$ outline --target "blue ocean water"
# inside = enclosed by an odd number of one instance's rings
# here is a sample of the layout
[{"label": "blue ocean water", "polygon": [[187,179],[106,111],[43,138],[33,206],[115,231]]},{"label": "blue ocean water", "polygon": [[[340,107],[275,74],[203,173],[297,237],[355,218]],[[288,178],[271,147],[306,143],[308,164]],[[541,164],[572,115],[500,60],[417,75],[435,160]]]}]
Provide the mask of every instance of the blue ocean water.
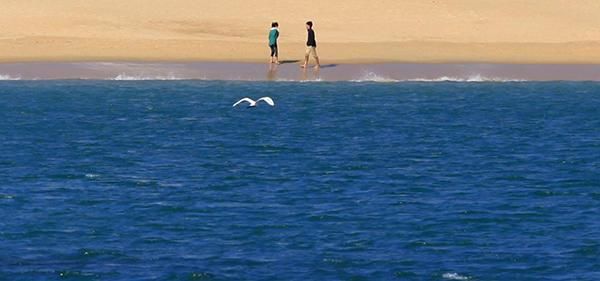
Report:
[{"label": "blue ocean water", "polygon": [[[559,82],[539,83],[293,83],[176,81],[151,82],[71,81],[16,81],[0,83],[0,280],[596,280],[600,279],[600,84]],[[231,104],[243,97],[272,96],[276,107],[232,108]]]}]

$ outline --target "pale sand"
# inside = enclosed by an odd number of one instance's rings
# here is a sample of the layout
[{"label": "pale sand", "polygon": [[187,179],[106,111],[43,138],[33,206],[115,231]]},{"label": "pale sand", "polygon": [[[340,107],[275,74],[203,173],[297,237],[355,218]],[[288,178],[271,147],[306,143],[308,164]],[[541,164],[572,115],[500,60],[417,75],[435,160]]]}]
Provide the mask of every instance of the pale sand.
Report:
[{"label": "pale sand", "polygon": [[306,20],[315,20],[319,54],[325,63],[436,62],[547,63],[600,63],[600,0],[413,0],[270,0],[100,0],[92,1],[70,0],[3,0],[0,12],[0,62],[47,61],[215,61],[266,62],[269,52],[266,40],[271,20],[278,20],[281,25],[281,60],[297,60],[303,57],[306,32],[303,25]]}]

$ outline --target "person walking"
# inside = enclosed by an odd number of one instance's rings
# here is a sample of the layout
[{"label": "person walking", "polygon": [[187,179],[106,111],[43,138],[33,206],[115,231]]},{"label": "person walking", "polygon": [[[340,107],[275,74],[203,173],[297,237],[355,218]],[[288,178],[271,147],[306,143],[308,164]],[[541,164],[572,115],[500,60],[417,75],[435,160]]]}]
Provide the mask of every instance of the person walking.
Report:
[{"label": "person walking", "polygon": [[315,35],[315,33],[313,29],[313,23],[312,21],[308,21],[307,23],[306,21],[306,27],[308,34],[308,36],[306,46],[307,46],[304,63],[304,64],[300,67],[305,68],[308,66],[309,58],[312,54],[316,62],[316,66],[315,67],[316,69],[320,68],[320,64],[318,55],[317,54],[317,49],[316,51],[317,45]]}]

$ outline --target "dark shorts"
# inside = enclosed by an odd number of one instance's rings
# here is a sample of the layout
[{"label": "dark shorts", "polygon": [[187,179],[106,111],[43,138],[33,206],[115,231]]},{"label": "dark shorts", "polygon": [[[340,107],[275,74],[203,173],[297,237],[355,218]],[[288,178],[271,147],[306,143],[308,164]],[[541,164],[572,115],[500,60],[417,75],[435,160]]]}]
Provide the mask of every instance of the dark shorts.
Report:
[{"label": "dark shorts", "polygon": [[275,43],[275,45],[271,45],[269,46],[271,50],[271,57],[278,57],[278,47]]}]

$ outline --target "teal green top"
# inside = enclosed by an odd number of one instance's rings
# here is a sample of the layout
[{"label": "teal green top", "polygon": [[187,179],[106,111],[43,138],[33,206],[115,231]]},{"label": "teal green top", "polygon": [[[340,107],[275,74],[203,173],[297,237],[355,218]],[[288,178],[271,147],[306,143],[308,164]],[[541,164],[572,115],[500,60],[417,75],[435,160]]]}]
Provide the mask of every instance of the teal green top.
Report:
[{"label": "teal green top", "polygon": [[274,28],[272,28],[269,34],[269,45],[272,46],[277,44],[277,40],[279,36],[279,32],[278,29]]}]

